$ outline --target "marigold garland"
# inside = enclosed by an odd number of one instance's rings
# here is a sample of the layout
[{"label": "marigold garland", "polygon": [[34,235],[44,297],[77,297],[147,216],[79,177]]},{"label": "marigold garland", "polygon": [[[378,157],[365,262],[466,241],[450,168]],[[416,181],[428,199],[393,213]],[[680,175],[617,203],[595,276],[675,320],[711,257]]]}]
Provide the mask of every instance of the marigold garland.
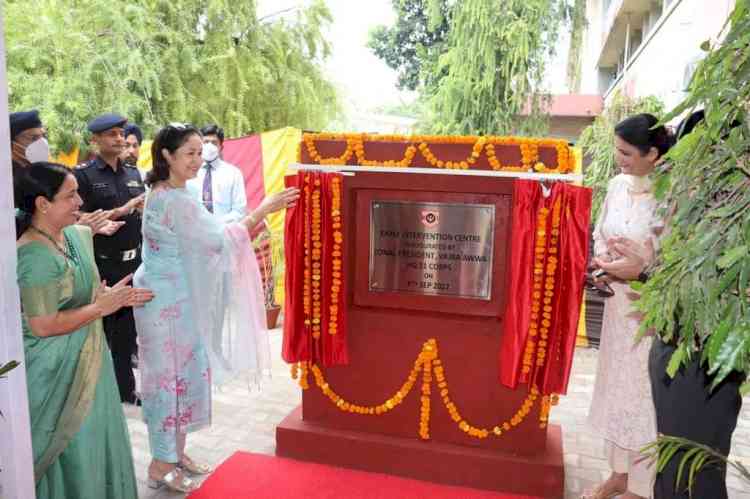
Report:
[{"label": "marigold garland", "polygon": [[[312,323],[312,265],[310,248],[311,236],[310,224],[305,223],[304,252],[303,306],[304,316],[304,323],[306,327],[310,327]],[[308,173],[304,180],[304,215],[306,221],[311,205],[311,197],[310,176]]]},{"label": "marigold garland", "polygon": [[320,179],[315,179],[312,194],[312,213],[311,234],[312,248],[311,252],[312,258],[312,334],[315,339],[320,338],[321,326],[321,287],[322,283],[321,266],[322,245],[321,234],[321,230],[322,220]]},{"label": "marigold garland", "polygon": [[341,220],[341,180],[338,176],[334,176],[331,180],[331,192],[332,196],[330,216],[331,214],[331,227],[333,231],[332,274],[330,293],[331,300],[329,306],[329,313],[330,311],[328,332],[332,335],[337,334],[338,328],[338,322],[339,298],[341,294],[342,277],[341,273],[342,261],[342,252],[343,236]]},{"label": "marigold garland", "polygon": [[[534,388],[536,381],[534,373],[544,367],[549,347],[549,334],[552,324],[553,300],[556,292],[555,279],[558,263],[558,243],[560,233],[559,229],[561,221],[561,200],[558,196],[552,208],[552,217],[551,228],[548,232],[548,218],[551,211],[546,207],[541,207],[537,216],[532,293],[531,302],[531,311],[528,335],[523,357],[522,373],[530,378],[529,382]],[[542,428],[546,427],[549,410],[544,410],[549,404],[549,397],[544,397],[542,403],[542,412],[540,418],[540,424]]]},{"label": "marigold garland", "polygon": [[[355,134],[305,133],[302,138],[312,162],[323,164],[344,165],[355,155],[358,165],[369,166],[410,167],[418,149],[431,166],[438,168],[457,169],[467,169],[476,163],[484,150],[491,168],[497,171],[515,171],[524,172],[533,171],[541,173],[568,173],[572,171],[572,156],[567,141],[560,139],[546,139],[522,137],[466,136],[443,136]],[[399,160],[367,160],[364,148],[365,142],[398,142],[407,144],[403,158]],[[459,161],[442,160],[436,157],[430,149],[429,144],[472,144],[472,152],[466,159]],[[520,148],[522,161],[521,165],[502,165],[496,156],[495,145],[506,146],[516,146]],[[317,140],[346,141],[346,148],[340,156],[323,158],[314,146]],[[554,148],[557,154],[557,166],[548,166],[539,160],[539,147]]]},{"label": "marigold garland", "polygon": [[[450,397],[450,393],[443,366],[438,356],[438,348],[436,339],[430,339],[425,343],[404,383],[395,393],[383,403],[375,406],[364,406],[347,401],[333,390],[325,379],[320,368],[314,364],[309,367],[313,374],[316,384],[332,403],[342,411],[364,415],[381,415],[389,412],[402,403],[416,383],[421,371],[422,379],[418,433],[421,439],[426,440],[430,438],[429,426],[431,411],[431,387],[434,376],[441,399],[451,418],[463,432],[474,438],[483,439],[491,435],[499,437],[522,423],[531,411],[539,396],[539,389],[534,385],[520,407],[509,420],[497,424],[490,429],[478,427],[470,423],[462,417],[457,407]],[[298,381],[303,390],[309,387],[307,380],[308,363],[304,362],[292,366],[292,377]],[[550,397],[544,396],[540,411],[540,425],[545,428],[549,415],[549,406],[554,405]],[[298,370],[303,371],[297,379]]]}]

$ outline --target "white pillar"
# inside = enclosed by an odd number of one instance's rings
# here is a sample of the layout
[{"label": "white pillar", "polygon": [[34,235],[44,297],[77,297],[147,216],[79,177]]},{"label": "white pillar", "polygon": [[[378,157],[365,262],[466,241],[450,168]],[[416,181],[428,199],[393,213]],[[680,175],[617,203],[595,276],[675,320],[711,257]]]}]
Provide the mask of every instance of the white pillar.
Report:
[{"label": "white pillar", "polygon": [[[16,261],[14,211],[13,206],[8,110],[8,89],[5,57],[4,17],[0,3],[0,171],[6,172],[0,175],[0,366],[11,360],[24,361],[21,331],[19,294],[16,278]],[[0,420],[0,499],[34,499],[35,493],[25,370],[23,365],[10,372],[7,378],[0,380],[0,411],[4,415]]]}]

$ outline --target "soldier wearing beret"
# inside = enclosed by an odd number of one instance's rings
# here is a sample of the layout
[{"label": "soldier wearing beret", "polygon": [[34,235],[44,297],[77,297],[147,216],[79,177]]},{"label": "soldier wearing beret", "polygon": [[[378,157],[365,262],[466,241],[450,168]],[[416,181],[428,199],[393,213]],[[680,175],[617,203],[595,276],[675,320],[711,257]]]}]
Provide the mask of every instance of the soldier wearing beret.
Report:
[{"label": "soldier wearing beret", "polygon": [[[117,220],[124,225],[112,236],[97,235],[94,239],[95,257],[102,279],[113,284],[135,271],[141,262],[141,217],[145,188],[138,170],[122,161],[120,157],[125,148],[124,127],[128,119],[115,114],[105,114],[93,119],[87,126],[92,135],[92,143],[98,148],[98,154],[91,160],[78,167],[74,172],[79,185],[79,194],[83,200],[82,211],[89,212],[99,209],[111,212],[113,220]],[[124,308],[116,313],[104,318],[104,328],[112,353],[121,401],[136,404],[135,381],[130,360],[137,350],[135,325],[131,308]]]},{"label": "soldier wearing beret", "polygon": [[9,117],[10,125],[11,153],[14,184],[14,206],[19,206],[19,193],[17,188],[18,178],[24,168],[33,162],[42,161],[47,161],[49,156],[49,149],[46,139],[46,134],[37,110],[10,113]]},{"label": "soldier wearing beret", "polygon": [[[14,112],[9,115],[14,193],[14,206],[21,206],[20,192],[18,188],[20,177],[31,163],[49,160],[49,147],[46,137],[46,132],[40,118],[38,110]],[[120,224],[110,221],[110,213],[101,210],[90,213],[86,213],[81,216],[77,224],[89,226],[95,234],[111,235],[119,229]],[[15,216],[20,217],[27,216],[19,211]]]}]

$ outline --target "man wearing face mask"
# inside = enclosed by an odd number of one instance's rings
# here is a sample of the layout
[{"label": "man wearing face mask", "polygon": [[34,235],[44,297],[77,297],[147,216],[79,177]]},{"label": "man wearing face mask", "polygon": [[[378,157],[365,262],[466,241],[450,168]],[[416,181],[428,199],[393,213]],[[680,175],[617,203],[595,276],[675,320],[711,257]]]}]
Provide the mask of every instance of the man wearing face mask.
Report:
[{"label": "man wearing face mask", "polygon": [[[99,209],[111,212],[112,218],[124,224],[117,233],[107,237],[99,235],[94,237],[94,250],[96,262],[102,279],[111,284],[118,282],[127,275],[135,272],[141,262],[141,212],[143,205],[145,189],[141,176],[136,167],[129,165],[121,159],[125,146],[124,128],[128,119],[115,114],[106,114],[93,119],[87,126],[92,135],[91,141],[98,151],[96,157],[74,170],[79,186],[79,194],[83,201],[82,211],[89,212]],[[132,309],[128,307],[104,318],[104,329],[112,353],[120,397],[123,402],[136,403],[135,382],[130,359],[136,352],[136,332]]]},{"label": "man wearing face mask", "polygon": [[224,161],[221,157],[221,152],[223,148],[224,130],[214,124],[203,127],[201,131],[203,138],[203,149],[202,154],[204,162],[196,178],[188,181],[187,186],[188,190],[201,200],[207,209],[226,223],[241,220],[246,214],[246,199],[244,179],[241,171],[236,166]]},{"label": "man wearing face mask", "polygon": [[[14,187],[14,205],[19,206],[19,191],[17,187],[20,177],[31,163],[49,160],[49,147],[46,137],[46,132],[40,119],[38,110],[13,112],[9,115],[12,161],[12,167]],[[89,226],[95,234],[105,234],[110,235],[118,230],[119,224],[109,220],[111,214],[102,210],[83,214],[77,224]]]},{"label": "man wearing face mask", "polygon": [[[14,197],[18,194],[15,188],[24,169],[34,162],[49,160],[49,150],[44,129],[37,110],[28,111],[11,113],[9,117],[10,125],[11,153],[14,184]],[[19,206],[19,199],[14,199],[14,205]]]}]

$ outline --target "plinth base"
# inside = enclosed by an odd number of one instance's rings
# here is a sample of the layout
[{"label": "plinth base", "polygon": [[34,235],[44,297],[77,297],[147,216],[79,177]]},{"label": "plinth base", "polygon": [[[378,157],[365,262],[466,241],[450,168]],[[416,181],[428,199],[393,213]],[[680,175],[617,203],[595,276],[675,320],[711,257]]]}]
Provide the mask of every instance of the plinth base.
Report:
[{"label": "plinth base", "polygon": [[531,456],[523,456],[489,450],[443,443],[360,432],[334,429],[303,420],[301,406],[289,414],[276,428],[276,454],[280,456],[368,471],[385,473],[439,483],[549,498],[562,498],[564,494],[564,475],[561,428],[555,425],[548,427],[546,450],[542,453]]}]

